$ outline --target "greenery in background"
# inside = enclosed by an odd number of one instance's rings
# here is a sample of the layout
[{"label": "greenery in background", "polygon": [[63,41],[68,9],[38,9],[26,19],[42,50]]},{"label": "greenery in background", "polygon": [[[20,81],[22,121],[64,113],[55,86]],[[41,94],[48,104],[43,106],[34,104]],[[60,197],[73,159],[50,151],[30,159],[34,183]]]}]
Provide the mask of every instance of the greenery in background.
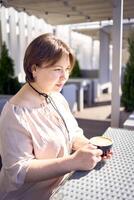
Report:
[{"label": "greenery in background", "polygon": [[124,107],[127,112],[129,112],[134,111],[134,35],[131,35],[129,39],[128,38],[129,49],[128,47],[129,53],[129,57],[124,74],[124,77],[122,86],[122,90],[121,103]]},{"label": "greenery in background", "polygon": [[76,59],[74,67],[70,75],[70,78],[74,78],[81,77],[81,73],[80,68],[79,61]]},{"label": "greenery in background", "polygon": [[21,84],[19,82],[17,77],[14,77],[14,65],[13,60],[9,57],[8,52],[8,50],[5,43],[3,43],[1,51],[0,62],[0,94],[9,94],[13,95],[14,94],[21,88]]}]

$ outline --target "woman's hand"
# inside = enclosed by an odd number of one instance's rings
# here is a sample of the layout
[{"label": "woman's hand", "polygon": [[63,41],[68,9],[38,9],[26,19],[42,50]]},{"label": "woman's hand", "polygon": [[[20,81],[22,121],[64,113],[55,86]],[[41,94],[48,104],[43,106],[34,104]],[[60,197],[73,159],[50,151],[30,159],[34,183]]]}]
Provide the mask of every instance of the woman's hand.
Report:
[{"label": "woman's hand", "polygon": [[78,149],[83,147],[88,144],[89,144],[89,139],[87,138],[83,135],[81,136],[76,137],[72,145],[72,150],[74,151],[78,150]]},{"label": "woman's hand", "polygon": [[74,170],[90,170],[94,168],[99,161],[101,161],[101,155],[103,154],[102,150],[98,149],[94,145],[88,144],[84,145],[84,146],[80,148],[72,154],[73,160],[72,158],[73,163],[72,163]]},{"label": "woman's hand", "polygon": [[[83,135],[84,136],[78,137],[77,136],[73,144],[72,149],[73,152],[76,151],[81,148],[85,146],[86,145],[90,146],[91,148],[95,147],[93,148],[98,148],[93,145],[92,146],[90,142],[89,144],[90,140]],[[106,155],[102,155],[101,157],[103,160],[110,159],[111,158],[113,154],[112,150],[109,151],[109,153],[108,151]]]}]

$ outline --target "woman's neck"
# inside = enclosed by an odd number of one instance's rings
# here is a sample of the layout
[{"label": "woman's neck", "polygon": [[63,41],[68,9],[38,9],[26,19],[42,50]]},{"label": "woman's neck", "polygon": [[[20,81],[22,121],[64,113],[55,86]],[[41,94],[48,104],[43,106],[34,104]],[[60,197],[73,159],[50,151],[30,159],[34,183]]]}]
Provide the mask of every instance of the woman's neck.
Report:
[{"label": "woman's neck", "polygon": [[39,94],[43,94],[50,95],[40,87],[38,83],[34,82],[27,82],[28,84],[33,90]]}]

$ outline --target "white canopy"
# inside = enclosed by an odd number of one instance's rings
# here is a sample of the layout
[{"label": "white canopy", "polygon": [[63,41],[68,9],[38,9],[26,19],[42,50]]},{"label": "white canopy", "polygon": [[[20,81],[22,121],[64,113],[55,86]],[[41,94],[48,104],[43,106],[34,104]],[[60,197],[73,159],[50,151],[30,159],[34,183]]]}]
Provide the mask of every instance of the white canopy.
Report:
[{"label": "white canopy", "polygon": [[[113,15],[114,1],[110,0],[2,0],[3,4],[7,7],[11,6],[15,8],[19,11],[25,11],[30,15],[35,15],[40,18],[44,18],[44,21],[45,19],[47,23],[54,25],[79,23],[93,21],[99,21],[113,19]],[[124,13],[123,17],[126,19],[134,18],[134,1],[132,0],[124,0]]]},{"label": "white canopy", "polygon": [[[101,27],[101,24],[99,28],[99,26],[95,28],[93,28],[89,26],[83,28],[78,26],[74,26],[78,28],[73,28],[72,26],[72,30],[79,33],[92,37],[95,40],[99,40],[100,38],[100,30],[102,30],[106,32],[109,36],[110,40],[110,43],[112,43],[112,25],[108,25],[104,26]],[[123,24],[123,48],[128,48],[128,39],[133,32],[134,34],[134,21],[132,22],[130,21],[129,23],[129,21]]]}]

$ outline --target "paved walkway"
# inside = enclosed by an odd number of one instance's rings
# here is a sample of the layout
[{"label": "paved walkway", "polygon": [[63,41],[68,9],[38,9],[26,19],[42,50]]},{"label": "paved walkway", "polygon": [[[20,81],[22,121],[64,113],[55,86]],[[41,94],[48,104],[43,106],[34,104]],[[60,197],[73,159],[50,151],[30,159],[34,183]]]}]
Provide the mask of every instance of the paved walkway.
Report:
[{"label": "paved walkway", "polygon": [[[107,94],[103,94],[102,96],[97,99],[96,100],[92,107],[86,108],[82,111],[80,112],[76,112],[74,115],[76,118],[78,122],[80,127],[83,128],[84,131],[86,136],[89,138],[96,135],[102,135],[105,131],[111,124],[111,96]],[[123,126],[124,121],[127,119],[130,114],[131,113],[126,113],[122,107],[120,109],[120,128],[124,127]]]}]

